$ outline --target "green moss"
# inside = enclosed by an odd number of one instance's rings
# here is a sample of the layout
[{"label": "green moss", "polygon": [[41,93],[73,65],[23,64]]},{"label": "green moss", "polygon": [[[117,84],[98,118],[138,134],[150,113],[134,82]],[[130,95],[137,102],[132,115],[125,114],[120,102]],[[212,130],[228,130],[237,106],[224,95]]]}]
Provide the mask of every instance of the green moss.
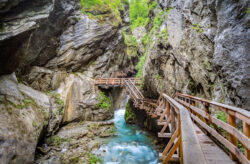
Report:
[{"label": "green moss", "polygon": [[99,101],[97,105],[96,103],[96,108],[100,108],[104,109],[109,110],[111,106],[111,100],[110,99],[104,92],[100,91],[99,92],[99,96],[98,97]]},{"label": "green moss", "polygon": [[55,146],[59,146],[60,145],[64,142],[65,142],[69,143],[70,141],[70,140],[68,137],[67,139],[61,138],[55,135],[52,136],[46,139],[46,142],[49,144],[51,144]]},{"label": "green moss", "polygon": [[168,32],[166,28],[164,28],[161,32],[161,34],[166,43],[168,43]]},{"label": "green moss", "polygon": [[43,122],[43,125],[46,126],[48,125],[48,121],[47,120]]},{"label": "green moss", "polygon": [[98,157],[91,153],[88,153],[88,157],[89,161],[90,164],[95,164],[99,162],[99,163],[103,163],[102,159]]},{"label": "green moss", "polygon": [[23,98],[22,103],[18,104],[13,103],[15,102],[9,101],[8,101],[11,105],[18,109],[22,109],[29,106],[33,106],[38,107],[35,101],[30,97],[24,99]]},{"label": "green moss", "polygon": [[60,94],[58,92],[57,94],[53,94],[52,96],[55,100],[55,101],[58,105],[57,109],[58,113],[58,114],[62,115],[64,112],[64,101],[60,98]]},{"label": "green moss", "polygon": [[246,12],[246,14],[250,14],[250,8],[248,8]]},{"label": "green moss", "polygon": [[223,122],[227,122],[227,120],[226,113],[221,111],[216,111],[215,116],[217,118],[223,121]]},{"label": "green moss", "polygon": [[158,80],[161,80],[163,78],[158,74],[156,76],[155,74],[155,78]]},{"label": "green moss", "polygon": [[127,54],[129,58],[132,56],[137,56],[138,46],[136,38],[132,35],[125,34],[127,33],[123,30],[122,33],[123,39],[124,37],[124,42],[127,47]]},{"label": "green moss", "polygon": [[[97,19],[101,21],[106,21],[106,18],[108,18],[113,21],[113,25],[118,26],[122,21],[121,17],[120,16],[120,10],[124,10],[123,4],[127,2],[126,1],[120,0],[81,0],[82,12],[83,13],[89,16],[89,18]],[[100,12],[95,12],[95,11],[99,11]],[[95,15],[93,14],[94,12],[95,14]]]},{"label": "green moss", "polygon": [[132,35],[127,35],[125,31],[122,31],[122,34],[124,39],[124,43],[128,46],[133,46],[137,47],[138,45],[137,46],[137,41],[135,37]]},{"label": "green moss", "polygon": [[197,24],[193,24],[191,28],[193,29],[191,30],[195,30],[199,33],[203,33],[203,29],[202,29],[200,24],[198,22]]},{"label": "green moss", "polygon": [[75,157],[71,157],[69,160],[71,164],[77,164],[80,158],[79,156],[73,156]]},{"label": "green moss", "polygon": [[37,127],[37,122],[35,121],[32,122],[33,127],[37,128],[35,127]]},{"label": "green moss", "polygon": [[132,111],[132,108],[131,108],[129,103],[126,104],[126,109],[124,117],[126,122],[129,123],[131,123],[135,121],[136,120],[136,116],[135,115]]}]

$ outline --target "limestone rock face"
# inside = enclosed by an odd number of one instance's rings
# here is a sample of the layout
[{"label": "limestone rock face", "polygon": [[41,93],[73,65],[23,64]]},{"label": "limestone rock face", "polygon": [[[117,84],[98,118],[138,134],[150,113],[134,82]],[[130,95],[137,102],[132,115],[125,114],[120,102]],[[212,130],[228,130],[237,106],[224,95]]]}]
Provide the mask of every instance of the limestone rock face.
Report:
[{"label": "limestone rock face", "polygon": [[67,27],[70,21],[66,18],[75,10],[72,10],[78,7],[76,0],[61,0],[57,1],[47,0],[38,0],[34,1],[30,0],[17,0],[13,1],[4,1],[0,3],[0,6],[3,7],[2,13],[0,13],[0,48],[1,54],[0,59],[0,74],[7,74],[17,70],[18,69],[21,71],[31,65],[44,65],[49,59],[53,58],[56,54],[57,45],[59,44],[58,38],[62,32],[65,27]]},{"label": "limestone rock face", "polygon": [[63,121],[63,123],[67,123],[75,121],[95,121],[108,120],[106,119],[112,118],[113,114],[112,110],[101,109],[96,107],[99,101],[99,92],[97,88],[96,88],[94,84],[94,80],[88,77],[83,75],[84,74],[76,73],[78,74],[73,74],[69,75],[58,89],[57,91],[61,94],[63,99],[64,99],[65,105]]},{"label": "limestone rock face", "polygon": [[[247,24],[249,21],[249,16],[246,12],[249,1],[245,0],[240,2],[230,1],[225,2],[213,0],[211,1],[199,1],[195,0],[183,1],[179,0],[175,1],[165,0],[158,1],[158,9],[153,10],[151,14],[152,19],[159,14],[163,22],[157,31],[152,34],[148,47],[146,61],[144,67],[145,93],[153,98],[157,98],[159,94],[163,91],[172,96],[176,92],[182,92],[214,100],[220,102],[234,105],[249,109],[249,69],[250,71],[249,54],[249,32]],[[159,7],[165,10],[164,15],[160,15],[161,11]]]},{"label": "limestone rock face", "polygon": [[45,130],[48,124],[50,116],[50,110],[51,104],[48,96],[40,92],[33,89],[22,84],[18,84],[17,80],[14,74],[10,75],[0,76],[0,87],[1,85],[0,94],[0,141],[0,163],[32,163],[34,159],[34,155],[37,143]]}]

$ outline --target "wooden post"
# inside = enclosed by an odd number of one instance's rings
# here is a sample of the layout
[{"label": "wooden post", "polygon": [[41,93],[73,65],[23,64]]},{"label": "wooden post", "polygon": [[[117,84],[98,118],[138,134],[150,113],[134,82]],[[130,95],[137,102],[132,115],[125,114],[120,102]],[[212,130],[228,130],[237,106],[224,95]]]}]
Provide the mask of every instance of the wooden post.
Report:
[{"label": "wooden post", "polygon": [[173,107],[172,106],[170,110],[171,120],[171,132],[172,136],[174,132],[175,132],[176,128],[175,115],[176,117],[175,111]]},{"label": "wooden post", "polygon": [[[204,111],[207,113],[205,114],[209,114],[209,104],[205,102],[204,105]],[[210,125],[209,120],[208,120],[204,118],[204,120],[208,126]]]},{"label": "wooden post", "polygon": [[170,114],[170,104],[167,100],[166,108],[167,112],[166,113],[169,118]]},{"label": "wooden post", "polygon": [[[227,123],[234,127],[236,127],[236,121],[235,116],[231,115],[232,114],[227,113]],[[236,137],[232,136],[234,135],[228,134],[228,139],[231,143],[237,147],[237,141]],[[230,153],[230,158],[231,156],[232,160],[235,160],[233,161],[237,160],[236,156],[232,153]]]},{"label": "wooden post", "polygon": [[[243,122],[243,131],[245,135],[249,138],[250,136],[250,128],[249,124],[248,124],[245,122]],[[245,146],[245,156],[246,156],[249,161],[250,159],[250,150],[248,150]]]}]

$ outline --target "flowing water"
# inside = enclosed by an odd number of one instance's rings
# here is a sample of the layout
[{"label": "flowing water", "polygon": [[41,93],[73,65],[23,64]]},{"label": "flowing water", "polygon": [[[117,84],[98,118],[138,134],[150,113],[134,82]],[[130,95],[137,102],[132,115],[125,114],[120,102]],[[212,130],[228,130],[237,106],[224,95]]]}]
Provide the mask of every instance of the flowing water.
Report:
[{"label": "flowing water", "polygon": [[109,140],[109,142],[101,147],[99,151],[101,152],[105,152],[103,156],[105,164],[154,164],[158,163],[158,154],[156,150],[154,149],[154,145],[151,143],[154,143],[152,137],[150,137],[150,135],[143,131],[138,127],[134,125],[130,125],[126,124],[124,117],[125,112],[125,108],[115,111],[115,115],[113,120],[117,129],[117,136]]}]

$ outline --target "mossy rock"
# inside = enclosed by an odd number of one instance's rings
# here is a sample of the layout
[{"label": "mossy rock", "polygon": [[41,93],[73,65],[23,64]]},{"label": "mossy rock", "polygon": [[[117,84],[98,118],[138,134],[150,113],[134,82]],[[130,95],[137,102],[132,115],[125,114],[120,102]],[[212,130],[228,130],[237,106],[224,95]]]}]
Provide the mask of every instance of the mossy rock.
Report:
[{"label": "mossy rock", "polygon": [[135,113],[134,113],[132,108],[131,108],[129,103],[126,104],[126,109],[124,117],[126,122],[130,124],[135,123],[136,119],[136,117]]}]

